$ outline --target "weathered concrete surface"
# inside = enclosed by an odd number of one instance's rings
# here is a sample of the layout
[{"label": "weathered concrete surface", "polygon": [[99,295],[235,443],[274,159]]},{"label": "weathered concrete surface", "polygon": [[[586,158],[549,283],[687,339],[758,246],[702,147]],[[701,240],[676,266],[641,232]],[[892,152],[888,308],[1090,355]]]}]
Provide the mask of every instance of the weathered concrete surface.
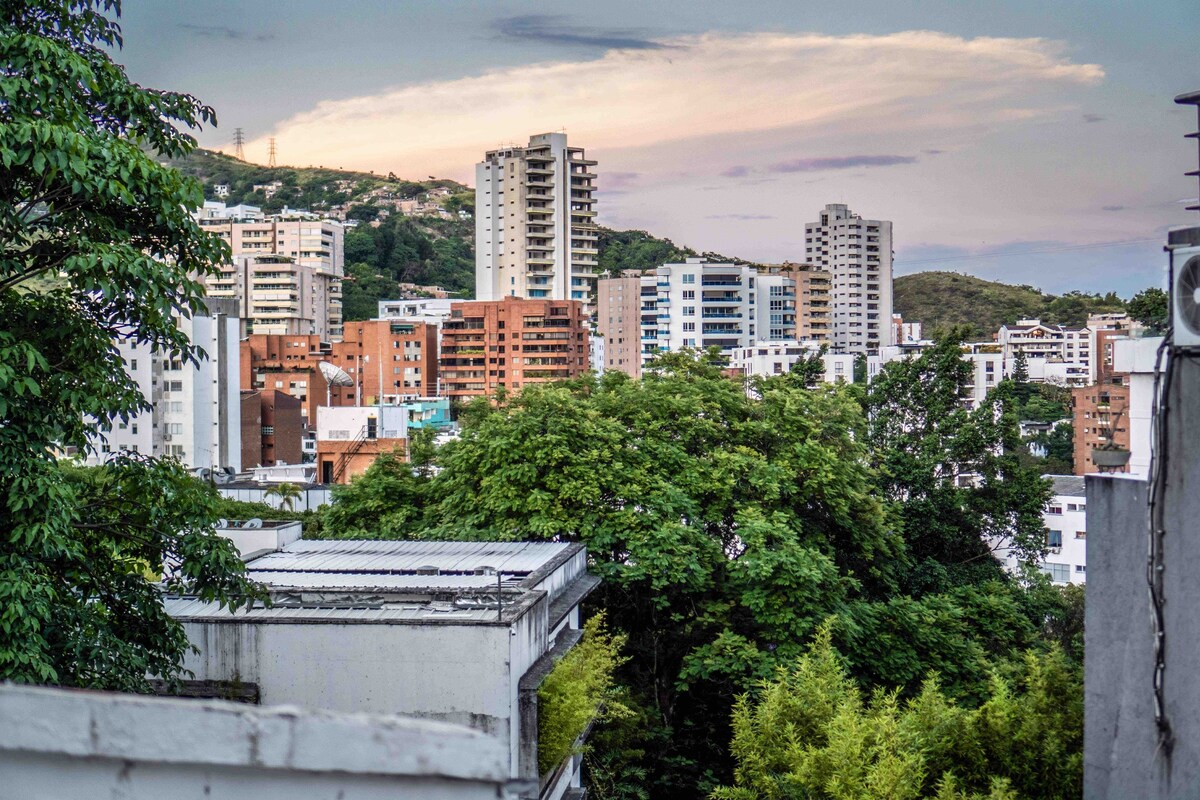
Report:
[{"label": "weathered concrete surface", "polygon": [[1085,646],[1085,799],[1096,800],[1200,798],[1200,624],[1200,363],[1179,359],[1168,405],[1170,414],[1163,546],[1166,648],[1165,703],[1175,742],[1170,757],[1159,747],[1154,715],[1152,679],[1154,666],[1152,615],[1147,586],[1148,516],[1145,481],[1113,476],[1088,476],[1088,573]]},{"label": "weathered concrete surface", "polygon": [[508,749],[496,739],[463,727],[410,718],[334,713],[286,708],[265,709],[218,701],[186,701],[138,696],[2,685],[0,695],[0,798],[68,800],[103,797],[154,800],[165,798],[254,798],[262,800],[429,798],[436,800],[469,800],[507,796]]}]

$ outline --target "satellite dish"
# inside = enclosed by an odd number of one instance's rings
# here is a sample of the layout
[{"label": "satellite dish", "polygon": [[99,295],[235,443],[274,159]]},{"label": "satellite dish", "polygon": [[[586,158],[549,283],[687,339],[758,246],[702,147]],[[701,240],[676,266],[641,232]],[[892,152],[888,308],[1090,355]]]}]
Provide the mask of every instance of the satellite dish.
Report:
[{"label": "satellite dish", "polygon": [[257,529],[263,527],[263,523],[262,519],[258,518],[252,518],[246,521],[243,525],[244,528],[251,529]]},{"label": "satellite dish", "polygon": [[229,521],[223,518],[219,518],[216,523],[216,528],[229,528]]},{"label": "satellite dish", "polygon": [[353,386],[353,380],[344,370],[329,362],[321,361],[318,366],[323,376],[330,386]]}]

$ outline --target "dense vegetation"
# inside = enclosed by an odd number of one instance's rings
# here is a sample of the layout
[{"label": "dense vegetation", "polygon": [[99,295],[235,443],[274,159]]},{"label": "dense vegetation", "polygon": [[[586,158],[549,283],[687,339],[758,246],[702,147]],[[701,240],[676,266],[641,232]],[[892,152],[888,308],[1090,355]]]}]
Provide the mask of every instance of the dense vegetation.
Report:
[{"label": "dense vegetation", "polygon": [[233,544],[213,532],[214,498],[177,463],[134,455],[118,457],[101,469],[77,470],[58,462],[54,453],[61,448],[87,449],[99,421],[126,420],[149,406],[123,365],[117,343],[147,343],[164,357],[191,362],[201,357],[173,321],[202,304],[202,287],[192,276],[208,272],[230,255],[221,240],[202,231],[190,214],[203,200],[201,186],[147,154],[181,157],[194,147],[194,139],[177,129],[212,121],[212,111],[188,95],[148,90],[133,84],[105,51],[120,44],[119,28],[104,16],[114,4],[100,0],[66,3],[28,1],[0,5],[0,163],[0,499],[0,680],[145,691],[148,676],[178,677],[188,645],[182,626],[165,614],[157,581],[164,563],[178,565],[166,578],[167,587],[236,607],[256,595]]},{"label": "dense vegetation", "polygon": [[[735,697],[762,693],[763,682],[804,655],[823,624],[850,677],[867,692],[878,686],[914,698],[934,673],[947,700],[969,711],[988,701],[997,673],[1019,680],[1029,652],[1041,659],[1060,641],[1067,658],[1067,703],[1079,695],[1077,620],[1067,598],[1035,575],[1024,585],[1006,574],[992,555],[991,542],[1003,540],[1028,559],[1040,558],[1045,544],[1041,513],[1049,488],[1021,458],[1014,387],[1003,382],[978,412],[962,411],[958,401],[965,376],[956,343],[949,339],[914,362],[891,364],[865,394],[861,386],[811,386],[800,372],[758,380],[751,397],[705,356],[683,353],[664,355],[653,372],[637,382],[620,373],[527,389],[518,396],[464,409],[462,437],[440,448],[420,447],[411,465],[386,456],[346,488],[322,514],[321,535],[335,537],[576,540],[586,543],[602,584],[591,601],[627,640],[620,678],[623,714],[598,728],[586,757],[597,797],[696,797],[735,779],[729,746]],[[966,473],[981,477],[965,487],[957,479]]]},{"label": "dense vegetation", "polygon": [[954,272],[930,271],[897,277],[894,282],[894,310],[908,320],[921,321],[927,332],[954,326],[967,326],[967,336],[973,340],[990,338],[1003,324],[1010,324],[1022,318],[1037,318],[1048,324],[1060,324],[1072,327],[1083,327],[1089,314],[1124,311],[1124,302],[1112,292],[1106,295],[1072,292],[1059,296],[1044,293],[1034,287],[1008,285]]}]

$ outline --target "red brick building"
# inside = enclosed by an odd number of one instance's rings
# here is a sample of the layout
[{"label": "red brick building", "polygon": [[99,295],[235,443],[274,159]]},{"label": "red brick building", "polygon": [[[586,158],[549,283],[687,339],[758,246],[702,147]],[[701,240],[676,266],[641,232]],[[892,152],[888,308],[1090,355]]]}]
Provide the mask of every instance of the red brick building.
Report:
[{"label": "red brick building", "polygon": [[[306,427],[313,426],[317,407],[322,405],[347,406],[378,403],[380,394],[386,399],[401,396],[428,396],[436,393],[438,368],[437,351],[437,326],[429,324],[391,320],[345,322],[343,342],[322,342],[317,336],[253,334],[241,342],[241,387],[243,391],[281,391],[300,401],[302,418]],[[323,360],[346,371],[354,385],[330,387],[318,368]]]},{"label": "red brick building", "polygon": [[[1130,449],[1129,418],[1129,387],[1121,374],[1113,374],[1108,377],[1109,382],[1072,389],[1074,437],[1074,465],[1076,476],[1100,471],[1091,457],[1094,448],[1109,444],[1125,450]],[[1126,472],[1130,469],[1127,464],[1116,471]]]},{"label": "red brick building", "polygon": [[442,325],[440,372],[442,395],[454,398],[467,398],[492,395],[499,387],[514,392],[528,385],[578,377],[589,370],[589,336],[582,301],[506,298],[494,301],[467,301],[452,304],[450,318]]}]

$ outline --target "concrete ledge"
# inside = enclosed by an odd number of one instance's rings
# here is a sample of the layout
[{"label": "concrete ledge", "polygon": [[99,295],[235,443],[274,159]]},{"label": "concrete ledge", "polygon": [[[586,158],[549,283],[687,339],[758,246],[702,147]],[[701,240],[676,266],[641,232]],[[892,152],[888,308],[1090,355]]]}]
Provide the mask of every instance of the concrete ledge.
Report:
[{"label": "concrete ledge", "polygon": [[334,713],[289,707],[258,708],[225,701],[189,701],[146,696],[18,686],[0,683],[0,750],[62,757],[118,759],[129,762],[251,768],[305,772],[436,778],[503,784],[508,778],[509,751],[496,739],[461,726],[406,717]]}]

